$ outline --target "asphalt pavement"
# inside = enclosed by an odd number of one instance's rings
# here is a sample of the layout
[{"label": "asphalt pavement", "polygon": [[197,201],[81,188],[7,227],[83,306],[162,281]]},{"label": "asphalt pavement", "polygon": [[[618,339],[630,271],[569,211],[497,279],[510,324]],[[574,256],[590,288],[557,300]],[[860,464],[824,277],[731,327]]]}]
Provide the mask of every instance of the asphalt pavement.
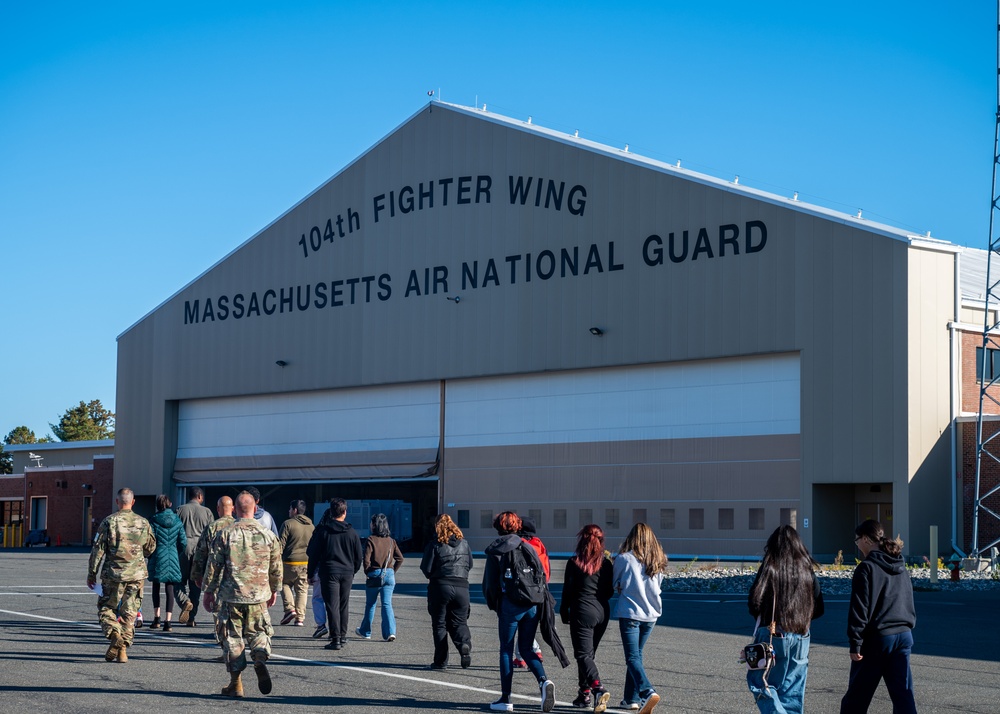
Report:
[{"label": "asphalt pavement", "polygon": [[[484,712],[499,694],[495,616],[484,606],[479,586],[483,562],[477,559],[473,574],[471,627],[474,646],[472,667],[463,670],[454,651],[448,670],[430,670],[432,644],[424,578],[419,571],[417,554],[408,557],[398,576],[393,602],[397,621],[397,641],[383,642],[377,633],[368,642],[353,635],[364,605],[363,578],[352,592],[349,644],[341,651],[325,651],[324,641],[312,639],[312,612],[304,628],[276,625],[271,663],[272,694],[260,695],[251,669],[245,675],[246,699],[235,701],[218,695],[228,678],[205,618],[194,629],[176,625],[171,633],[139,629],[127,664],[104,662],[107,644],[97,624],[96,597],[85,585],[87,554],[79,549],[0,550],[0,704],[5,712],[209,712],[221,707],[238,712],[310,712],[318,710],[372,714],[385,711]],[[656,712],[756,712],[736,656],[753,629],[742,594],[664,594],[664,614],[646,646],[645,664],[651,680],[663,699]],[[912,663],[918,709],[922,712],[1000,713],[1000,648],[997,641],[998,591],[916,593],[918,619]],[[847,597],[828,597],[826,615],[813,623],[806,712],[838,712],[850,668],[845,636]],[[612,693],[612,712],[621,697],[625,671],[617,623],[612,621],[596,658],[604,683]],[[546,673],[556,686],[557,711],[581,711],[570,704],[576,693],[576,666],[562,669],[544,644]],[[514,672],[514,711],[538,711],[540,698],[533,677],[524,670]],[[891,704],[882,686],[870,712],[891,712]],[[558,601],[564,561],[553,561],[553,590]],[[149,622],[152,611],[148,583],[143,608]],[[280,599],[270,613],[275,624],[281,619]],[[564,643],[571,654],[568,627],[560,628]]]}]

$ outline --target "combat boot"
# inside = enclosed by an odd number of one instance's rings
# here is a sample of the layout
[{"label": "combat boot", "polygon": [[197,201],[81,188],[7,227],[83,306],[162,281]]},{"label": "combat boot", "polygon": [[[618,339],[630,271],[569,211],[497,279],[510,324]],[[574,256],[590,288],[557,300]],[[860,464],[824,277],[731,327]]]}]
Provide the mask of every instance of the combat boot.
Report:
[{"label": "combat boot", "polygon": [[272,682],[266,664],[266,660],[262,658],[255,658],[254,665],[254,670],[258,680],[259,691],[265,695],[269,694],[272,690]]},{"label": "combat boot", "polygon": [[241,677],[241,672],[231,672],[231,680],[228,686],[224,687],[221,692],[224,696],[236,698],[240,698],[244,697],[244,692]]},{"label": "combat boot", "polygon": [[124,644],[123,639],[120,634],[116,632],[111,635],[110,640],[110,645],[106,653],[105,658],[107,662],[113,662],[117,660],[120,650],[124,649]]},{"label": "combat boot", "polygon": [[117,662],[122,663],[128,662],[127,649],[127,647],[124,643],[118,650],[117,658]]}]

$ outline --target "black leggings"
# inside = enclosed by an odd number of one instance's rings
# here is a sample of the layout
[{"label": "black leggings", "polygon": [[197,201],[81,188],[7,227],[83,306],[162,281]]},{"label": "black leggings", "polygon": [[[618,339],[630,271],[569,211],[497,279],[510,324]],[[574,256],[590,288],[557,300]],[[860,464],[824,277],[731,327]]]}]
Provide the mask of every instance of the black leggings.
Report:
[{"label": "black leggings", "polygon": [[[174,608],[174,591],[175,583],[163,583],[166,596],[166,604],[164,616],[165,620],[167,615],[171,614]],[[160,608],[160,582],[152,581],[152,601],[154,609]]]}]

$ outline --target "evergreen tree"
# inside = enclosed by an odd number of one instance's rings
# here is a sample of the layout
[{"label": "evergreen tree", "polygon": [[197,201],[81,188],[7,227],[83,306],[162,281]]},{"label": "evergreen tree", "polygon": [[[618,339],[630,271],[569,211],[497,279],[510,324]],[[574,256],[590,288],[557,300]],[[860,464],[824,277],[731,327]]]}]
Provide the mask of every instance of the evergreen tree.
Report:
[{"label": "evergreen tree", "polygon": [[52,431],[60,441],[83,441],[113,439],[115,435],[115,415],[104,408],[99,399],[86,403],[81,401],[78,406],[67,409],[58,424],[49,424]]}]

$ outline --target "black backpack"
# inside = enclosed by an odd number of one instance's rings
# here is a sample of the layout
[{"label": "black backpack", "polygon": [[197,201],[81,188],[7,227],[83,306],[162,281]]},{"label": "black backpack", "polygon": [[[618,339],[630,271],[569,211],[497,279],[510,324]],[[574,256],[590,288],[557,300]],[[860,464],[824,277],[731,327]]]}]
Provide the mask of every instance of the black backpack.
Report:
[{"label": "black backpack", "polygon": [[535,561],[524,550],[532,546],[521,543],[514,549],[504,554],[500,562],[501,574],[501,590],[506,598],[514,604],[524,606],[540,605],[545,599],[546,586],[544,573],[535,567]]}]

